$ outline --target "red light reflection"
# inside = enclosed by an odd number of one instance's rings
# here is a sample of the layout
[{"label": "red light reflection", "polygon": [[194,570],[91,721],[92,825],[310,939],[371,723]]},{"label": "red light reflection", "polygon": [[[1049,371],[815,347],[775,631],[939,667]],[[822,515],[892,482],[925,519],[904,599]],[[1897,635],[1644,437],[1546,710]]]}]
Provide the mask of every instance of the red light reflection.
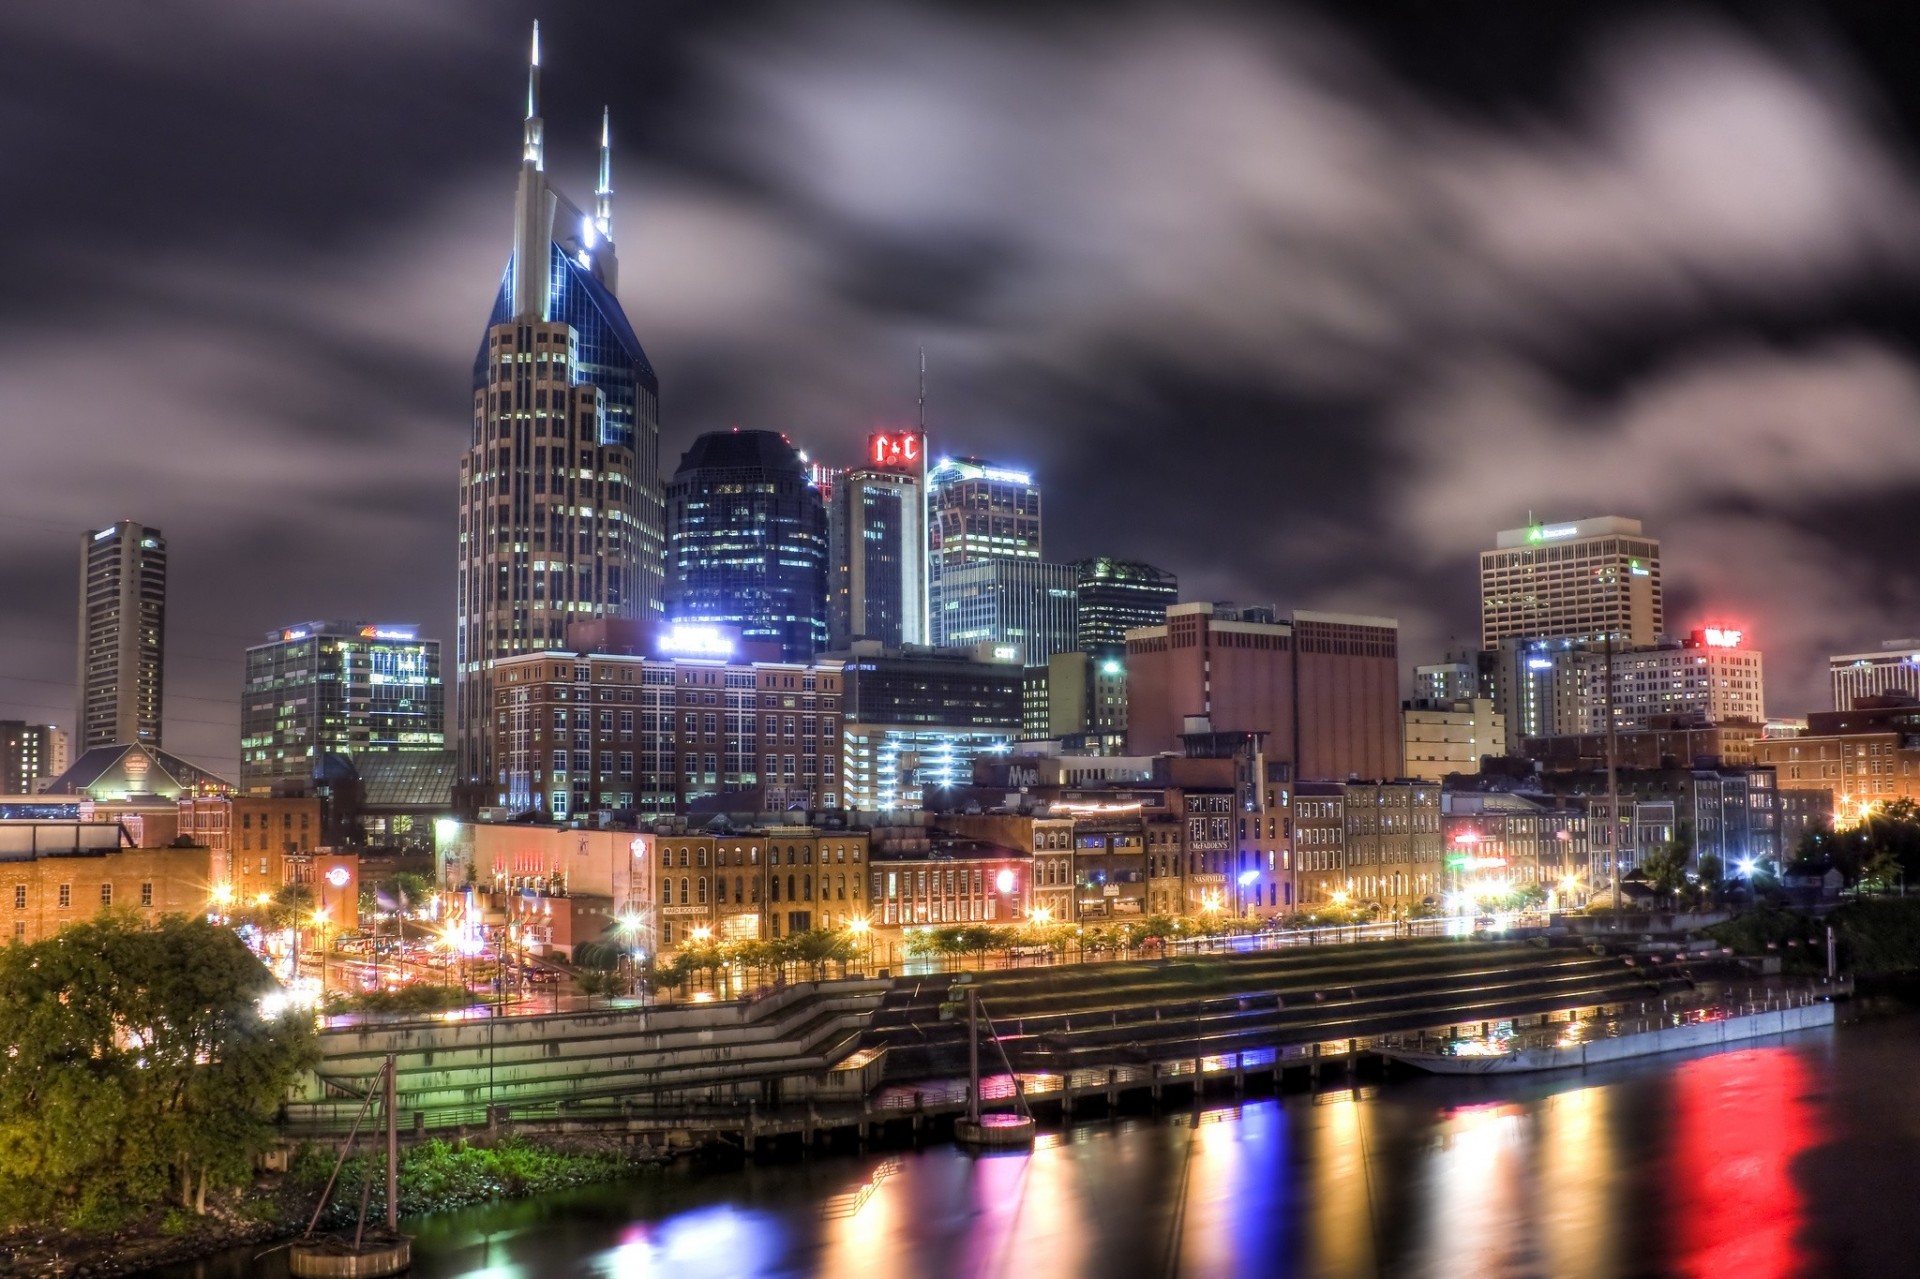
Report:
[{"label": "red light reflection", "polygon": [[1811,1146],[1818,1119],[1806,1097],[1809,1076],[1804,1062],[1790,1050],[1771,1047],[1706,1056],[1686,1063],[1675,1072],[1677,1117],[1672,1154],[1673,1217],[1678,1273],[1694,1276],[1739,1276],[1743,1279],[1765,1279],[1802,1272],[1808,1260],[1796,1239],[1807,1204],[1791,1177],[1792,1160]]}]

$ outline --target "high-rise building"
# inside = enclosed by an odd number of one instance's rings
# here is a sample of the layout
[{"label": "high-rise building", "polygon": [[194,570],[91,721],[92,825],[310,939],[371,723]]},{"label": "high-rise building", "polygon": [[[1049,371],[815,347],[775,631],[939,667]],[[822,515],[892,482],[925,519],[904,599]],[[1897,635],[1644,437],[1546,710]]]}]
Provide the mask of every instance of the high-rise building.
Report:
[{"label": "high-rise building", "polygon": [[827,646],[826,605],[828,548],[825,509],[805,463],[786,437],[772,431],[735,430],[702,434],[684,454],[668,488],[669,566],[668,615],[674,622],[736,627],[744,643],[777,643],[782,661],[805,661]]},{"label": "high-rise building", "polygon": [[1610,635],[1616,644],[1644,647],[1655,644],[1664,631],[1659,542],[1645,535],[1639,520],[1610,515],[1559,524],[1540,524],[1498,532],[1495,549],[1480,552],[1483,649],[1497,649],[1503,639],[1567,639],[1598,644]]},{"label": "high-rise building", "polygon": [[539,108],[539,40],[535,28],[518,188],[513,249],[473,368],[472,433],[462,461],[455,654],[457,739],[463,776],[491,777],[489,722],[493,696],[492,664],[503,657],[560,645],[568,623],[585,619],[658,617],[663,595],[664,518],[658,468],[658,380],[617,298],[617,263],[611,229],[611,142],[603,115],[593,214],[583,213],[552,184],[544,168],[544,127]]},{"label": "high-rise building", "polygon": [[1124,655],[1126,632],[1131,629],[1164,625],[1167,608],[1178,602],[1178,585],[1176,575],[1148,564],[1100,557],[1076,562],[1077,624],[1076,650],[1100,657]]},{"label": "high-rise building", "polygon": [[267,643],[248,648],[241,711],[241,788],[249,796],[308,793],[326,755],[342,755],[358,761],[370,755],[404,752],[437,752],[445,749],[444,700],[439,641],[419,638],[416,626],[313,621],[270,632]]},{"label": "high-rise building", "polygon": [[70,742],[66,732],[53,725],[0,720],[0,794],[25,795],[37,792],[44,783],[66,771],[70,764]]},{"label": "high-rise building", "polygon": [[1920,637],[1882,641],[1878,651],[1830,656],[1828,660],[1833,711],[1853,710],[1858,699],[1894,692],[1920,699]]},{"label": "high-rise building", "polygon": [[1320,780],[1397,777],[1402,765],[1397,621],[1387,618],[1295,611],[1284,621],[1260,620],[1277,616],[1273,609],[1237,609],[1208,603],[1183,603],[1170,608],[1164,625],[1131,631],[1127,646],[1127,753],[1140,755],[1175,749],[1194,724],[1206,724],[1214,732],[1265,732],[1269,759],[1291,762],[1296,778]]},{"label": "high-rise building", "polygon": [[1032,666],[1043,666],[1055,654],[1075,650],[1077,602],[1074,566],[996,557],[946,567],[940,615],[941,646],[972,649],[983,645],[1019,651],[1013,654]]},{"label": "high-rise building", "polygon": [[864,464],[833,474],[829,497],[829,643],[840,649],[856,638],[875,639],[888,646],[927,642],[927,583],[926,440],[920,431],[877,433],[871,436]]},{"label": "high-rise building", "polygon": [[123,742],[158,747],[162,742],[163,667],[167,564],[166,543],[159,530],[131,521],[121,521],[88,534],[83,541],[79,623],[79,750]]},{"label": "high-rise building", "polygon": [[929,603],[931,643],[944,647],[954,644],[945,633],[944,575],[948,569],[981,560],[1038,560],[1042,558],[1042,519],[1040,491],[1030,473],[999,466],[975,457],[941,460],[928,474]]},{"label": "high-rise building", "polygon": [[1413,695],[1416,700],[1448,702],[1479,697],[1493,697],[1497,652],[1463,652],[1456,654],[1450,652],[1442,662],[1415,666],[1413,672]]}]

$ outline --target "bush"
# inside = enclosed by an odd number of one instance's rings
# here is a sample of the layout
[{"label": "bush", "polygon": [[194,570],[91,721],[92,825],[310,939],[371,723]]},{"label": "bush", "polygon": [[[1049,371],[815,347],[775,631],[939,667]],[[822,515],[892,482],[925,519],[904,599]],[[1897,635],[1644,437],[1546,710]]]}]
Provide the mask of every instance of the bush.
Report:
[{"label": "bush", "polygon": [[465,988],[420,984],[412,984],[393,990],[375,990],[332,999],[327,1007],[330,1013],[358,1012],[396,1014],[419,1014],[449,1011],[469,1007],[477,1001]]}]

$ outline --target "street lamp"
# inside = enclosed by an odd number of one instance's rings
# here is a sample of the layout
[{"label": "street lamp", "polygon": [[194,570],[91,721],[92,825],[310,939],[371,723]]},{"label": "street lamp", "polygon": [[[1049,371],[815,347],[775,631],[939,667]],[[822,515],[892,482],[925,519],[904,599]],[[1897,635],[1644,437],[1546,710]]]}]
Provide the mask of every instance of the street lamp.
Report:
[{"label": "street lamp", "polygon": [[1246,889],[1258,882],[1260,875],[1259,870],[1250,868],[1240,872],[1236,881],[1236,915],[1243,918],[1247,913],[1246,898]]},{"label": "street lamp", "polygon": [[847,929],[854,939],[857,950],[862,956],[862,967],[864,968],[870,958],[870,944],[869,940],[870,924],[868,919],[862,916],[857,916],[848,922]]}]

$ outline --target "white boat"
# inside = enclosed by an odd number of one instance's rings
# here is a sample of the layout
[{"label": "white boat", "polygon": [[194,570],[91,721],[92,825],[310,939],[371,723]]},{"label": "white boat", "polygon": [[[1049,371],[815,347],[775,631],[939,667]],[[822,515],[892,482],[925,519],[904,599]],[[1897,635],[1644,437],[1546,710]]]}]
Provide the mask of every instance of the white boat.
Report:
[{"label": "white boat", "polygon": [[1836,1007],[1829,1000],[1813,1000],[1748,1010],[1705,1009],[1624,1023],[1597,1023],[1600,1031],[1625,1031],[1584,1037],[1596,1028],[1596,1023],[1568,1023],[1558,1037],[1538,1036],[1505,1040],[1477,1039],[1451,1042],[1437,1047],[1383,1046],[1380,1050],[1386,1058],[1435,1074],[1462,1075],[1524,1073],[1575,1068],[1681,1050],[1715,1046],[1834,1024]]}]

